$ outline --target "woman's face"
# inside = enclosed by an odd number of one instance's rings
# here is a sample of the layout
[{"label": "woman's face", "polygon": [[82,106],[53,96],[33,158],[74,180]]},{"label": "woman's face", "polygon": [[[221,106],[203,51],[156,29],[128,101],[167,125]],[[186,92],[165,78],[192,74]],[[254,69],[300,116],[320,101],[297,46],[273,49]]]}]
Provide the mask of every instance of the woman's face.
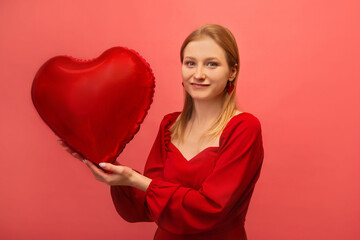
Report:
[{"label": "woman's face", "polygon": [[228,80],[229,81],[234,79],[236,71],[235,67],[231,70],[227,64],[225,52],[213,39],[208,37],[198,40],[189,42],[185,48],[183,54],[182,75],[185,91],[195,100],[208,100],[217,98],[221,100]]}]

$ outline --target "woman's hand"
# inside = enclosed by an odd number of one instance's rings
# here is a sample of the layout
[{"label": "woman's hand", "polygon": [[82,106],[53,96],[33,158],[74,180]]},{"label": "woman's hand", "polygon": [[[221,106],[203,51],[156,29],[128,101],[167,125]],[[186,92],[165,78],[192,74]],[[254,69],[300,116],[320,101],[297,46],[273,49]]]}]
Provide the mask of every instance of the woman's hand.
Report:
[{"label": "woman's hand", "polygon": [[71,148],[64,142],[60,139],[56,141],[65,149],[63,150],[66,150],[68,152],[76,158],[80,160],[81,161],[85,160],[81,155],[71,150]]},{"label": "woman's hand", "polygon": [[90,169],[97,180],[105,183],[108,185],[116,185],[129,186],[134,187],[143,191],[146,191],[152,180],[139,173],[128,167],[120,165],[114,165],[110,163],[100,163],[99,166],[108,171],[112,172],[111,174],[107,174],[98,168],[92,163],[90,161],[84,160],[84,162]]},{"label": "woman's hand", "polygon": [[106,183],[108,185],[116,185],[129,186],[137,188],[145,192],[151,181],[151,179],[144,176],[130,168],[126,166],[121,165],[116,161],[116,165],[109,163],[100,163],[99,166],[106,170],[111,172],[110,174],[106,173],[93,164],[92,162],[85,159],[79,154],[71,150],[71,148],[65,144],[62,140],[58,140],[58,143],[63,146],[64,149],[75,157],[83,162],[89,167],[93,174],[96,180]]},{"label": "woman's hand", "polygon": [[106,173],[93,164],[91,161],[85,160],[84,161],[84,162],[90,169],[94,176],[96,180],[106,183],[108,185],[114,185],[133,186],[133,176],[134,176],[136,172],[132,169],[128,167],[119,165],[114,165],[110,163],[100,163],[99,166],[106,170],[111,172],[110,174]]}]

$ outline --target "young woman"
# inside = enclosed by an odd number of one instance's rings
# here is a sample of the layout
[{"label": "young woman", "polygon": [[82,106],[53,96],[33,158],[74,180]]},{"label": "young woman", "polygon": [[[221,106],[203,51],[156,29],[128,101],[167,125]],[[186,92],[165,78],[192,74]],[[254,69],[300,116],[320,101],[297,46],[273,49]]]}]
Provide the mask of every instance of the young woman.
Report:
[{"label": "young woman", "polygon": [[[245,218],[254,187],[259,177],[264,155],[260,122],[255,116],[247,112],[240,112],[236,106],[236,86],[239,69],[239,56],[236,41],[228,29],[219,25],[211,24],[201,27],[190,34],[185,40],[181,48],[182,75],[185,100],[182,112],[175,112],[165,115],[161,122],[158,134],[148,157],[143,175],[129,167],[107,163],[99,163],[100,167],[114,173],[108,175],[89,161],[84,161],[97,179],[111,186],[111,195],[117,212],[128,222],[155,221],[158,226],[154,239],[160,240],[219,239],[225,240],[240,239],[247,239],[244,227]],[[64,144],[59,142],[76,157],[81,159],[80,155],[69,150]]]}]

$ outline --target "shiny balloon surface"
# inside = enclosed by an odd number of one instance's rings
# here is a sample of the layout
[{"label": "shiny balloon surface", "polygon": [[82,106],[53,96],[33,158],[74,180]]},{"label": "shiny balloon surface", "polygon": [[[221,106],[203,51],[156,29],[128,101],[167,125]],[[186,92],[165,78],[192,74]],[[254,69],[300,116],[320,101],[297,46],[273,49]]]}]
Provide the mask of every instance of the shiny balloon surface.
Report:
[{"label": "shiny balloon surface", "polygon": [[138,53],[133,50],[122,47],[114,47],[107,50],[97,58],[90,60],[82,60],[67,56],[57,56],[50,59],[42,65],[34,77],[31,93],[33,103],[40,116],[53,131],[60,138],[73,150],[94,163],[107,162],[113,163],[129,141],[133,139],[145,117],[153,99],[155,83],[155,78],[149,65]]}]

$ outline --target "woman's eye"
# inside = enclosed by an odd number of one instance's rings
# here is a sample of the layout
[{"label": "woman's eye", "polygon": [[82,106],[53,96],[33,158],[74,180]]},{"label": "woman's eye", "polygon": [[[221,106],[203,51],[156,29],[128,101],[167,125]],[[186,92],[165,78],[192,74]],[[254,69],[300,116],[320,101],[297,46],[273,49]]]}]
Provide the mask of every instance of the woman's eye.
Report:
[{"label": "woman's eye", "polygon": [[190,66],[195,66],[195,63],[191,61],[187,61],[186,63],[185,61],[185,65]]},{"label": "woman's eye", "polygon": [[208,66],[213,67],[215,67],[219,65],[215,62],[210,62],[209,61]]}]

